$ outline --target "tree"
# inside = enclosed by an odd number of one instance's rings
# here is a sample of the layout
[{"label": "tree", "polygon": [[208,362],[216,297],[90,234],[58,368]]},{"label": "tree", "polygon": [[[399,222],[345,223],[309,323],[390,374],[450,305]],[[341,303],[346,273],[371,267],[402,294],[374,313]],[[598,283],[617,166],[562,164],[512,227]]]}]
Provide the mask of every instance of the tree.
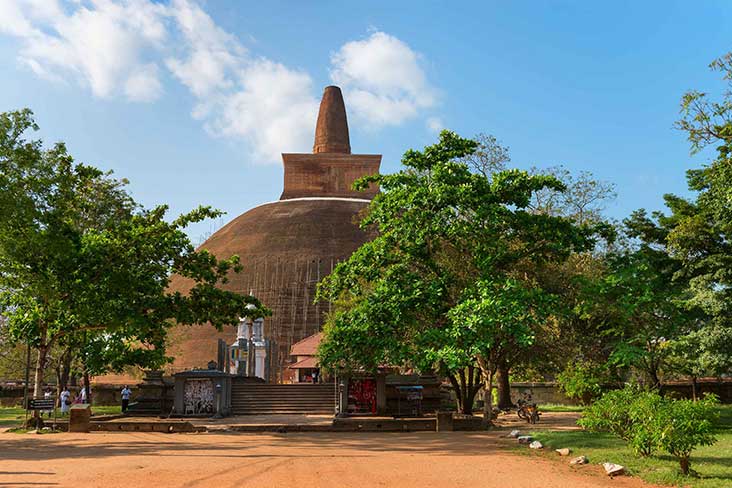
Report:
[{"label": "tree", "polygon": [[669,364],[669,369],[674,373],[686,376],[690,379],[692,387],[692,397],[695,402],[698,398],[698,378],[706,376],[714,376],[718,377],[732,371],[732,355],[730,349],[732,342],[732,328],[711,324],[677,338],[668,344]]},{"label": "tree", "polygon": [[502,146],[496,137],[490,134],[480,133],[474,139],[477,145],[473,152],[460,158],[459,161],[466,164],[470,170],[487,178],[491,178],[493,174],[506,170],[508,164],[511,160],[508,146]]},{"label": "tree", "polygon": [[[0,114],[0,314],[6,318],[9,333],[15,340],[32,346],[36,352],[34,395],[39,397],[50,351],[53,346],[80,349],[86,374],[118,369],[122,363],[156,365],[165,361],[164,344],[167,329],[173,321],[183,324],[210,323],[217,327],[238,322],[240,316],[248,316],[247,303],[255,304],[258,315],[268,313],[256,299],[221,290],[216,286],[228,279],[227,275],[240,269],[237,257],[220,261],[205,251],[196,251],[183,230],[189,224],[220,214],[203,206],[168,223],[165,219],[167,208],[162,206],[149,210],[141,209],[124,190],[125,183],[93,167],[74,163],[62,142],[44,150],[41,141],[23,139],[26,132],[38,129],[28,109]],[[194,284],[188,296],[166,291],[174,272],[190,279]],[[116,359],[110,360],[110,349]]]},{"label": "tree", "polygon": [[564,186],[566,190],[560,191],[550,188],[545,188],[534,193],[531,200],[530,209],[537,213],[564,217],[569,218],[579,225],[600,223],[606,221],[602,214],[607,204],[616,198],[617,194],[613,183],[597,179],[590,172],[582,171],[576,176],[562,166],[555,166],[544,169],[532,168],[532,173],[537,174],[555,176]]},{"label": "tree", "polygon": [[490,390],[495,370],[508,349],[523,347],[533,339],[527,331],[551,309],[551,301],[535,283],[532,270],[544,263],[565,260],[573,251],[591,248],[594,228],[576,225],[565,218],[533,213],[527,210],[532,193],[547,187],[564,188],[556,178],[511,169],[492,174],[490,178],[472,171],[461,159],[472,153],[478,144],[444,130],[438,143],[421,151],[407,151],[402,160],[405,169],[392,175],[374,175],[357,181],[358,188],[377,182],[383,191],[374,198],[361,225],[375,231],[377,237],[360,248],[319,284],[319,297],[339,302],[324,329],[325,336],[319,351],[321,364],[336,369],[373,369],[386,364],[445,374],[456,388],[461,407],[469,412],[472,375],[463,373],[480,369],[487,414],[484,419],[490,420]]},{"label": "tree", "polygon": [[[715,145],[716,158],[708,165],[700,169],[688,170],[687,175],[689,189],[697,193],[694,200],[685,199],[672,195],[665,195],[666,203],[671,212],[667,222],[671,228],[668,237],[669,249],[673,256],[681,261],[683,267],[680,274],[689,281],[692,303],[702,308],[719,326],[732,327],[732,245],[732,151],[732,94],[728,89],[720,102],[711,101],[706,93],[691,91],[684,95],[681,105],[682,117],[676,126],[686,132],[691,145],[692,155],[710,145]],[[721,72],[728,86],[732,86],[732,52],[712,62],[711,68]]]},{"label": "tree", "polygon": [[[531,371],[546,374],[555,374],[564,369],[568,362],[597,360],[598,344],[595,323],[587,316],[578,315],[576,311],[585,297],[579,298],[578,281],[595,279],[604,259],[596,248],[585,252],[573,254],[566,260],[546,264],[541,268],[534,271],[543,289],[551,290],[559,298],[553,316],[536,324],[537,328],[534,333],[535,341],[528,350],[515,349],[513,354],[509,353],[497,370],[499,408],[506,409],[511,407],[510,386],[510,372],[516,370]],[[549,187],[543,188],[533,193],[528,208],[534,213],[566,218],[578,225],[594,225],[605,228],[605,249],[616,237],[603,215],[606,205],[616,197],[615,185],[595,178],[590,172],[583,171],[575,175],[561,165],[544,169],[532,168],[530,174],[553,176],[562,183],[564,190],[560,191]]]},{"label": "tree", "polygon": [[608,256],[609,269],[607,275],[590,291],[608,314],[601,329],[603,334],[615,342],[609,361],[613,366],[624,368],[632,367],[641,373],[651,387],[660,388],[661,384],[660,373],[668,363],[669,350],[667,346],[669,341],[694,330],[699,326],[701,317],[697,310],[685,307],[682,301],[684,293],[684,284],[672,279],[676,267],[664,253],[643,246],[639,249]]}]

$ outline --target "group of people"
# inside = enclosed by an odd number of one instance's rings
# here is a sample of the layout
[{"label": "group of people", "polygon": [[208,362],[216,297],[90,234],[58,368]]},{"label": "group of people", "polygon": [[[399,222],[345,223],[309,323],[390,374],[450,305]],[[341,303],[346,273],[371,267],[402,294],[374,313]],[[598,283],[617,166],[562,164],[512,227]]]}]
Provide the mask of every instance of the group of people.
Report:
[{"label": "group of people", "polygon": [[[82,387],[72,399],[72,394],[67,387],[64,387],[59,397],[59,405],[61,414],[65,414],[69,412],[71,405],[76,404],[84,404],[88,403],[89,395],[90,393],[89,388]],[[132,392],[126,384],[121,391],[121,410],[123,414],[128,410],[130,398]],[[49,399],[53,398],[53,390],[50,388],[46,388],[44,392],[44,398]],[[41,413],[46,413],[50,417],[54,410],[45,410]]]},{"label": "group of people", "polygon": [[88,393],[87,388],[81,388],[72,400],[72,395],[67,386],[64,388],[59,397],[60,401],[60,409],[62,414],[68,413],[71,405],[76,404],[82,404],[87,403],[88,397]]}]

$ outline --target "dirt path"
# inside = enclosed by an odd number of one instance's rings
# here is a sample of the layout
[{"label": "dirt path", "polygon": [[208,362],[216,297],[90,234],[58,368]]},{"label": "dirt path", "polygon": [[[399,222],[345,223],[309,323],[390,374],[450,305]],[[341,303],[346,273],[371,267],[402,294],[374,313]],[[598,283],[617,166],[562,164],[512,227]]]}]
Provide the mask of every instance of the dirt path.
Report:
[{"label": "dirt path", "polygon": [[105,433],[36,435],[0,434],[0,486],[66,486],[155,488],[176,487],[372,487],[427,488],[431,487],[534,488],[592,488],[596,487],[635,488],[651,486],[632,478],[609,479],[600,473],[600,466],[585,466],[575,470],[562,462],[518,455],[501,448],[508,440],[500,436],[506,431],[492,432],[410,433],[187,434],[127,433]]}]

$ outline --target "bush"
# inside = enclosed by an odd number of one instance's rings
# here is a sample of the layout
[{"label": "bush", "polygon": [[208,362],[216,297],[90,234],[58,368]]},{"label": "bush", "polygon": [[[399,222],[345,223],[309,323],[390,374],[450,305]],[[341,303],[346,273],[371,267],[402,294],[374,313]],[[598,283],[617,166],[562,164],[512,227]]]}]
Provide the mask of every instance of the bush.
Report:
[{"label": "bush", "polygon": [[657,393],[649,391],[643,391],[636,387],[627,387],[621,390],[614,390],[607,393],[599,400],[585,410],[583,415],[578,424],[589,431],[598,432],[608,432],[626,441],[636,454],[646,456],[652,454],[657,444],[655,424],[656,413],[661,406],[663,400]]},{"label": "bush", "polygon": [[604,369],[600,366],[589,364],[578,365],[570,364],[557,376],[557,383],[561,391],[569,398],[578,401],[583,405],[587,405],[600,396],[602,392],[602,385],[604,377]]},{"label": "bush", "polygon": [[717,398],[710,394],[703,400],[696,402],[689,400],[677,400],[661,397],[656,391],[644,391],[636,387],[629,386],[621,390],[617,390],[606,393],[603,397],[585,410],[578,424],[589,431],[598,432],[608,432],[624,440],[637,455],[649,456],[657,449],[662,449],[678,459],[683,473],[688,475],[690,467],[690,456],[695,447],[713,444],[716,440],[712,433],[717,413]]},{"label": "bush", "polygon": [[681,470],[684,475],[688,474],[690,470],[690,456],[695,447],[710,445],[716,443],[716,438],[713,434],[714,424],[718,416],[718,398],[713,395],[708,395],[703,399],[695,402],[691,400],[666,400],[657,420],[657,430],[658,442],[661,448],[679,460]]}]

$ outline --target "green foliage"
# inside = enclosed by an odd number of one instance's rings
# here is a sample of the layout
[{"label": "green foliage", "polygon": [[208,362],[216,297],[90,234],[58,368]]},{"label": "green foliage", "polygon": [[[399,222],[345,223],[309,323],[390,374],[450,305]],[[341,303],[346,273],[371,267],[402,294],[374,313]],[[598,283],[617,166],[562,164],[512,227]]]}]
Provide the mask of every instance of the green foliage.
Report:
[{"label": "green foliage", "polygon": [[[586,455],[592,463],[607,460],[625,466],[627,472],[655,485],[683,486],[689,488],[717,488],[729,486],[732,463],[732,405],[721,405],[716,409],[721,415],[714,432],[718,440],[713,446],[701,446],[693,451],[695,476],[683,475],[679,468],[679,463],[674,457],[659,453],[653,456],[639,456],[621,439],[608,433],[598,433],[585,430],[541,430],[528,433],[544,444],[546,451],[550,452],[554,449],[571,446],[574,451]],[[524,448],[516,452],[532,455]]]},{"label": "green foliage", "polygon": [[633,386],[628,386],[623,389],[608,392],[599,400],[584,410],[582,417],[577,424],[592,432],[608,432],[625,441],[637,455],[648,456],[658,449],[662,449],[678,459],[683,473],[688,475],[691,452],[698,446],[712,445],[715,441],[713,430],[717,413],[718,399],[712,395],[706,396],[703,400],[696,402],[689,400],[675,400],[661,397],[656,391],[645,391]]},{"label": "green foliage", "polygon": [[700,446],[706,446],[714,444],[716,440],[714,433],[714,423],[718,415],[717,411],[718,399],[713,395],[707,395],[704,399],[696,402],[689,400],[669,400],[665,401],[656,419],[657,437],[659,446],[678,459],[683,474],[688,474],[690,469],[690,457],[693,450]]},{"label": "green foliage", "polygon": [[329,318],[319,353],[321,364],[331,368],[372,370],[385,364],[436,372],[449,376],[454,384],[472,391],[478,387],[469,368],[480,369],[486,383],[508,352],[522,349],[534,340],[534,331],[556,305],[535,279],[537,268],[564,260],[574,251],[592,248],[594,227],[576,225],[566,218],[533,213],[528,208],[533,193],[545,188],[562,191],[564,187],[555,177],[516,170],[495,171],[492,165],[490,176],[464,162],[476,149],[477,143],[444,130],[438,143],[419,151],[409,150],[402,159],[404,169],[395,174],[369,176],[356,182],[358,189],[377,182],[382,190],[371,203],[361,225],[373,232],[375,238],[358,249],[348,260],[340,264],[319,286],[319,297],[336,302],[335,311]]},{"label": "green foliage", "polygon": [[712,323],[678,338],[668,343],[669,361],[670,369],[675,373],[694,378],[706,376],[713,376],[718,377],[732,370],[732,328]]},{"label": "green foliage", "polygon": [[602,386],[607,378],[603,366],[591,363],[586,362],[582,363],[570,363],[557,377],[556,381],[559,388],[568,398],[579,401],[584,405],[588,404],[592,401],[600,396],[602,392]]},{"label": "green foliage", "polygon": [[[477,355],[484,355],[504,344],[524,345],[531,340],[530,327],[542,314],[539,309],[547,303],[533,282],[513,275],[528,276],[531,264],[563,260],[575,249],[591,246],[591,229],[580,228],[565,219],[529,213],[526,209],[533,192],[546,187],[563,188],[556,178],[513,170],[500,171],[488,177],[472,172],[465,163],[454,161],[472,153],[477,144],[445,130],[438,143],[421,151],[408,151],[403,158],[404,170],[392,175],[374,175],[357,182],[358,187],[377,182],[383,192],[375,197],[361,225],[378,233],[376,238],[363,246],[324,280],[319,289],[320,297],[338,301],[339,305],[325,329],[325,339],[320,351],[322,364],[338,367],[371,368],[384,363],[410,365],[421,369],[452,370],[474,364]],[[503,326],[500,320],[505,312],[511,315]]]},{"label": "green foliage", "polygon": [[599,400],[585,410],[578,424],[589,431],[598,432],[608,432],[624,440],[633,450],[637,455],[650,456],[658,446],[657,418],[663,405],[663,398],[656,391],[645,391],[633,386],[618,390],[609,391]]},{"label": "green foliage", "polygon": [[[5,317],[7,334],[16,341],[31,344],[38,352],[35,387],[39,390],[49,351],[55,344],[80,352],[87,372],[94,374],[120,369],[126,364],[154,367],[166,362],[165,343],[167,329],[174,321],[183,324],[210,323],[217,327],[238,322],[239,317],[252,315],[245,307],[249,302],[256,305],[255,315],[268,313],[255,298],[221,290],[217,285],[227,281],[229,273],[240,271],[238,257],[220,261],[205,251],[196,251],[184,231],[186,224],[221,215],[216,210],[201,207],[170,222],[166,220],[167,207],[161,206],[148,210],[140,208],[125,191],[125,182],[90,166],[75,163],[61,142],[50,149],[44,149],[40,140],[24,140],[26,132],[37,129],[30,110],[0,114],[0,314]],[[191,289],[187,295],[167,290],[173,273],[189,279]]]},{"label": "green foliage", "polygon": [[[722,101],[712,101],[706,93],[691,91],[682,98],[682,118],[676,125],[686,132],[694,153],[711,144],[716,150],[716,158],[703,168],[687,171],[688,188],[697,194],[694,200],[671,195],[664,196],[672,215],[658,215],[659,226],[669,229],[668,240],[669,252],[683,265],[679,275],[688,280],[690,294],[689,303],[702,309],[717,327],[732,328],[732,248],[732,92],[727,88],[723,93]],[[720,71],[728,88],[732,82],[732,54],[728,54],[710,64],[713,70]]]}]

